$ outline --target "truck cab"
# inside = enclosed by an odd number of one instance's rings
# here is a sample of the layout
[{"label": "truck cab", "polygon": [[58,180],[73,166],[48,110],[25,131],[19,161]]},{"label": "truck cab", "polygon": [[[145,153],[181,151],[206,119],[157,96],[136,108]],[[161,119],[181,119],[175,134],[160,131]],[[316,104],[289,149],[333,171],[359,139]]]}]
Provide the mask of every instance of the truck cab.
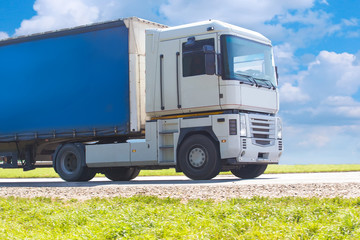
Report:
[{"label": "truck cab", "polygon": [[[221,169],[232,170],[234,174],[243,177],[253,177],[261,174],[268,164],[277,164],[282,153],[282,131],[281,120],[276,115],[279,109],[279,101],[277,83],[277,77],[271,41],[259,33],[218,21],[211,20],[172,28],[146,30],[146,112],[150,121],[174,121],[180,134],[175,141],[180,147],[185,139],[191,139],[194,134],[199,134],[205,136],[215,143],[222,165]],[[171,152],[179,166],[181,151],[179,147]]]}]

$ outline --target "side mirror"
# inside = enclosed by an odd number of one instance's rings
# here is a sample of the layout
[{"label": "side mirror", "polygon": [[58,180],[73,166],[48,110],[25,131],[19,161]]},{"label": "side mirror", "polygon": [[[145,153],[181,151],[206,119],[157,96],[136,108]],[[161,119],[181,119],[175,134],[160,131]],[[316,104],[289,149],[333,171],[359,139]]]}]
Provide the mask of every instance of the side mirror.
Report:
[{"label": "side mirror", "polygon": [[277,84],[278,86],[278,81],[279,77],[278,72],[278,68],[279,67],[275,66],[275,71]]},{"label": "side mirror", "polygon": [[215,51],[213,46],[209,45],[205,45],[203,46],[203,50],[205,57],[205,71],[206,75],[214,75],[215,73]]},{"label": "side mirror", "polygon": [[189,37],[187,40],[187,42],[185,44],[186,47],[191,47],[195,45],[195,37]]}]

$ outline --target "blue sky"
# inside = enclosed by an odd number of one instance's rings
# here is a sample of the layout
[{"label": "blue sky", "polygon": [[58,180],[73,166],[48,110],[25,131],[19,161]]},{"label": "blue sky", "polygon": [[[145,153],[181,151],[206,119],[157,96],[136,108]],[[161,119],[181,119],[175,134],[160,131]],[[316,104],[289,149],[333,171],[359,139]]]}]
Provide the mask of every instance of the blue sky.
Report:
[{"label": "blue sky", "polygon": [[303,0],[299,1],[277,0],[224,0],[220,1],[210,0],[189,1],[185,0],[155,0],[149,1],[127,0],[3,0],[0,3],[0,39],[10,37],[58,29],[96,22],[133,16],[173,26],[208,19],[217,19],[260,32],[273,41],[280,78],[279,84],[281,109],[279,113],[283,120],[285,153],[280,161],[284,164],[333,163],[360,163],[360,26],[359,3],[355,0]]}]

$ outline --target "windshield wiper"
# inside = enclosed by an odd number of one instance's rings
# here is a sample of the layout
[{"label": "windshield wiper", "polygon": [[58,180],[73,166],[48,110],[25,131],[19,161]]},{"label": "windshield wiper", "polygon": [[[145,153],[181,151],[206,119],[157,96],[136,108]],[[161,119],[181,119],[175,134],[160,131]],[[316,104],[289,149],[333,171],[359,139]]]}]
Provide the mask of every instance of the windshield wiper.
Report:
[{"label": "windshield wiper", "polygon": [[253,78],[253,79],[257,84],[258,82],[256,81],[259,81],[265,84],[265,85],[259,84],[257,85],[261,87],[265,86],[269,89],[271,89],[275,90],[276,88],[270,80],[265,79]]},{"label": "windshield wiper", "polygon": [[235,71],[235,75],[245,78],[247,81],[248,82],[242,81],[241,80],[242,79],[237,79],[241,81],[239,82],[241,83],[248,84],[253,86],[254,85],[258,87],[258,85],[255,80],[251,76],[243,74],[236,72]]}]

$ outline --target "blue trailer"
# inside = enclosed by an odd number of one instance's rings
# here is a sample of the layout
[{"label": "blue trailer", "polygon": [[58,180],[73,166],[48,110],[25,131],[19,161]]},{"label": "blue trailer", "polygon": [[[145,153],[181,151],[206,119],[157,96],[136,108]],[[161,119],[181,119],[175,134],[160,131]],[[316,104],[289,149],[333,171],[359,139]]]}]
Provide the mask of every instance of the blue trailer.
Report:
[{"label": "blue trailer", "polygon": [[145,49],[134,48],[134,41],[145,41],[145,29],[136,34],[136,29],[155,28],[161,26],[135,18],[130,18],[51,32],[9,39],[0,41],[0,153],[2,167],[24,167],[32,170],[36,162],[51,161],[51,157],[59,143],[70,142],[101,141],[123,141],[131,136],[140,135],[145,117],[140,115],[141,96],[134,96],[130,96],[130,89],[136,95],[136,89],[140,87],[138,83],[144,72],[131,73],[141,59],[135,56],[145,56]]},{"label": "blue trailer", "polygon": [[50,138],[60,136],[65,137],[93,135],[94,130],[99,135],[113,135],[116,128],[118,134],[129,134],[129,72],[128,49],[128,30],[122,20],[109,23],[50,33],[8,40],[0,43],[0,66],[1,78],[0,87],[2,91],[0,98],[1,105],[0,110],[0,142],[6,142]]}]

